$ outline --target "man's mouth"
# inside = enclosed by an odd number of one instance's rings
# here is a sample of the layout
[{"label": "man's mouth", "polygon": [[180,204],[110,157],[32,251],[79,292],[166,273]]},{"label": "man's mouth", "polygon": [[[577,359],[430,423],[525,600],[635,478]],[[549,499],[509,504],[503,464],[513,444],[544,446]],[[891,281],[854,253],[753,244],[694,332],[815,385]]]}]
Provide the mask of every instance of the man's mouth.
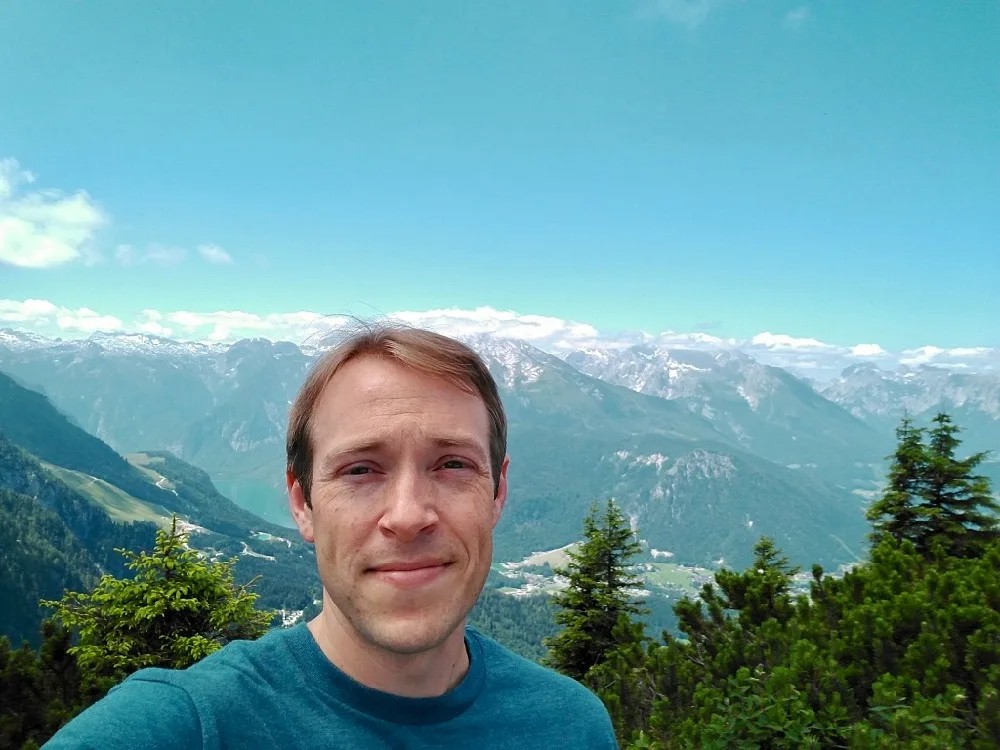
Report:
[{"label": "man's mouth", "polygon": [[425,560],[393,561],[373,566],[365,571],[377,579],[403,588],[426,585],[438,579],[452,563],[449,561],[434,559]]}]

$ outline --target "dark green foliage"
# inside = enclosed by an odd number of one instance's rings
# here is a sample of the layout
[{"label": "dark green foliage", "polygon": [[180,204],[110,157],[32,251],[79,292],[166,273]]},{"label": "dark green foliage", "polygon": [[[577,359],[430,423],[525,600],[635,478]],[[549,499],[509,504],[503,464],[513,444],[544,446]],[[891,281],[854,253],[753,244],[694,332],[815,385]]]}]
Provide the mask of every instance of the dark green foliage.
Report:
[{"label": "dark green foliage", "polygon": [[910,419],[905,419],[897,430],[898,445],[890,468],[888,485],[881,498],[871,506],[867,515],[874,525],[872,537],[876,543],[887,536],[900,541],[909,539],[925,555],[931,554],[938,545],[945,554],[965,556],[978,554],[987,542],[997,534],[999,505],[991,494],[988,479],[975,473],[987,456],[984,451],[962,459],[956,458],[959,430],[947,414],[940,413],[933,420],[934,426],[928,430],[915,427]]},{"label": "dark green foliage", "polygon": [[24,637],[37,645],[42,615],[37,605],[38,599],[60,597],[66,588],[87,588],[96,581],[99,569],[120,575],[127,573],[124,562],[113,548],[151,549],[156,527],[147,523],[122,524],[112,521],[103,510],[52,476],[32,457],[0,435],[0,598],[0,632],[18,643]]},{"label": "dark green foliage", "polygon": [[[56,610],[56,618],[42,624],[42,642],[37,653],[27,645],[12,651],[7,638],[0,636],[0,750],[34,747],[42,743],[77,713],[103,696],[111,686],[138,669],[151,666],[185,668],[234,639],[254,639],[265,633],[274,613],[253,608],[257,596],[233,581],[232,561],[218,562],[206,561],[195,551],[187,548],[185,536],[176,532],[176,521],[172,530],[158,532],[152,554],[123,552],[131,577],[103,576],[91,593],[67,592],[61,600],[41,603]],[[74,646],[71,631],[78,635]]]},{"label": "dark green foliage", "polygon": [[630,618],[645,611],[635,599],[634,591],[641,587],[641,579],[630,571],[629,562],[641,549],[628,522],[612,499],[601,510],[596,504],[584,521],[584,538],[578,549],[569,551],[570,563],[555,572],[568,577],[568,586],[554,597],[558,608],[555,619],[564,629],[548,641],[549,653],[545,660],[550,666],[578,680],[584,679],[588,671],[619,645],[631,639],[633,630],[625,626]]},{"label": "dark green foliage", "polygon": [[0,634],[17,641],[30,635],[36,644],[41,619],[37,604],[40,598],[60,597],[64,590],[91,586],[97,580],[97,568],[91,557],[79,544],[58,516],[29,496],[0,489],[0,603]]},{"label": "dark green foliage", "polygon": [[1000,746],[1000,541],[996,529],[996,505],[987,482],[973,473],[983,455],[958,461],[954,425],[942,414],[924,443],[923,432],[904,421],[886,492],[870,513],[876,529],[870,559],[839,577],[827,576],[819,565],[813,566],[808,595],[794,593],[793,580],[797,574],[771,540],[763,537],[754,548],[754,561],[742,572],[721,569],[695,600],[683,600],[675,607],[682,639],[666,635],[660,644],[643,639],[640,627],[622,620],[618,626],[620,644],[587,672],[584,681],[605,700],[623,746],[638,748],[958,748],[981,750]]},{"label": "dark green foliage", "polygon": [[45,741],[88,702],[81,689],[81,676],[74,657],[68,653],[71,634],[51,621],[46,621],[41,628],[41,645],[37,653],[26,644],[17,649],[12,649],[8,638],[0,637],[0,750],[36,747]]},{"label": "dark green foliage", "polygon": [[488,587],[481,595],[469,615],[469,623],[481,632],[527,658],[541,662],[546,653],[544,641],[557,632],[551,598],[546,594],[518,597],[507,595]]},{"label": "dark green foliage", "polygon": [[638,747],[673,748],[841,747],[928,748],[993,748],[1000,742],[997,711],[1000,677],[1000,542],[992,542],[980,557],[925,559],[911,543],[887,539],[872,551],[872,560],[838,579],[815,572],[810,597],[789,595],[779,566],[718,575],[717,586],[707,585],[697,601],[684,601],[677,608],[685,641],[671,638],[630,658],[621,649],[593,671],[613,674],[598,690],[622,731]]},{"label": "dark green foliage", "polygon": [[265,633],[274,613],[255,609],[256,595],[233,581],[233,561],[211,562],[187,547],[185,535],[176,531],[176,519],[171,530],[158,532],[152,554],[122,551],[135,578],[119,579],[106,574],[91,593],[69,592],[59,601],[42,602],[44,606],[53,607],[57,621],[79,634],[79,642],[69,650],[76,658],[87,679],[104,689],[143,667],[183,668],[210,654],[232,640],[256,638]]},{"label": "dark green foliage", "polygon": [[789,565],[788,561],[775,546],[773,540],[763,536],[753,547],[754,558],[748,570],[741,574],[725,569],[720,570],[714,578],[724,595],[720,605],[725,609],[737,611],[742,625],[749,627],[759,626],[771,618],[785,623],[792,614],[792,604],[789,593],[792,576],[798,573],[798,569]]}]

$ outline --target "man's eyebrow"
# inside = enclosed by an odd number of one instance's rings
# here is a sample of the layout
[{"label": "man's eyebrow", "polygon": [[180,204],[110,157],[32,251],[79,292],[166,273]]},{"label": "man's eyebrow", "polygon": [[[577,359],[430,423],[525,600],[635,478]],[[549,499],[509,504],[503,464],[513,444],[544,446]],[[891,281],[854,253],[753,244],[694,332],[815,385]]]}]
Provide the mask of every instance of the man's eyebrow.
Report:
[{"label": "man's eyebrow", "polygon": [[333,468],[333,464],[349,456],[359,454],[379,452],[385,445],[385,441],[381,440],[368,440],[346,445],[341,447],[337,447],[325,454],[320,465],[320,473],[323,474],[329,473]]},{"label": "man's eyebrow", "polygon": [[[386,448],[387,441],[382,439],[365,440],[335,448],[327,453],[321,460],[320,469],[321,474],[329,473],[333,468],[333,464],[355,455],[380,452]],[[450,436],[442,435],[429,437],[430,441],[437,447],[459,449],[472,453],[478,460],[484,461],[488,460],[488,455],[478,440],[470,436]]]},{"label": "man's eyebrow", "polygon": [[477,458],[484,460],[488,457],[480,443],[475,438],[462,436],[458,437],[446,436],[431,437],[435,445],[445,448],[459,448],[474,453]]}]

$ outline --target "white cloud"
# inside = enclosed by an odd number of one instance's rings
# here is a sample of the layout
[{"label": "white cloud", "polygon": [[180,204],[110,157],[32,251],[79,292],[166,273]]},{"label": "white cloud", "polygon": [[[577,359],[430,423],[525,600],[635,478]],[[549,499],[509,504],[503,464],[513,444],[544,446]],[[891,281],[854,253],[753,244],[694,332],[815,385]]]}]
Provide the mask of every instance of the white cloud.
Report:
[{"label": "white cloud", "polygon": [[955,357],[983,357],[988,355],[994,351],[986,347],[956,347],[947,350],[948,355]]},{"label": "white cloud", "polygon": [[754,336],[751,341],[754,346],[758,346],[773,350],[825,350],[835,349],[836,347],[813,338],[798,338],[783,334],[775,334],[768,332],[763,332]]},{"label": "white cloud", "polygon": [[60,332],[80,332],[91,333],[95,331],[119,331],[124,329],[124,323],[118,318],[111,315],[104,315],[86,307],[74,309],[56,305],[46,300],[29,299],[21,301],[2,299],[0,303],[0,323],[10,323],[26,327],[51,330],[56,329]]},{"label": "white cloud", "polygon": [[240,311],[219,311],[204,313],[185,311],[167,312],[152,322],[164,319],[181,331],[184,336],[196,340],[216,342],[263,336],[275,340],[286,340],[300,343],[325,333],[347,321],[343,316],[327,316],[312,312],[275,313],[262,315]]},{"label": "white cloud", "polygon": [[879,344],[859,344],[851,347],[850,352],[852,356],[864,358],[865,357],[878,357],[886,355],[887,353]]},{"label": "white cloud", "polygon": [[22,301],[0,299],[0,322],[23,324],[34,326],[43,325],[53,322],[60,309],[48,300],[29,299]]},{"label": "white cloud", "polygon": [[1000,367],[1000,348],[978,347],[962,347],[944,348],[930,345],[920,347],[903,351],[899,356],[898,363],[907,366],[915,366],[928,365],[945,368],[975,371],[990,371]]},{"label": "white cloud", "polygon": [[144,309],[140,314],[136,322],[136,329],[140,332],[163,337],[170,337],[174,335],[175,329],[162,325],[163,314],[154,309]]},{"label": "white cloud", "polygon": [[[109,216],[85,190],[68,193],[61,190],[32,188],[37,178],[12,158],[0,159],[0,264],[41,269],[77,262],[90,266],[103,262],[106,258],[93,244],[96,232],[109,223]],[[181,263],[188,254],[186,250],[178,247],[151,244],[140,250],[130,245],[120,245],[113,252],[114,259],[123,266],[149,264],[167,267]],[[196,250],[208,262],[218,264],[232,263],[232,257],[226,250],[216,244],[203,244]]]},{"label": "white cloud", "polygon": [[0,263],[30,268],[47,268],[65,264],[79,258],[92,259],[96,256],[87,254],[88,246],[96,231],[107,223],[108,217],[84,190],[68,194],[57,190],[36,190],[23,192],[22,188],[33,183],[36,177],[22,168],[16,160],[8,158],[0,161]]},{"label": "white cloud", "polygon": [[233,260],[231,256],[226,250],[219,246],[214,244],[206,244],[198,247],[198,252],[204,259],[210,263],[219,265],[232,264]]},{"label": "white cloud", "polygon": [[717,349],[730,348],[737,342],[733,339],[725,339],[712,335],[698,332],[692,333],[679,333],[670,331],[658,334],[655,338],[656,343],[662,346],[693,349]]},{"label": "white cloud", "polygon": [[485,305],[473,310],[449,309],[440,309],[425,311],[403,311],[394,313],[388,317],[413,325],[425,326],[447,335],[459,336],[486,333],[501,337],[525,340],[541,348],[570,349],[595,341],[601,334],[591,325],[549,316],[519,314],[512,311],[502,311]]},{"label": "white cloud", "polygon": [[899,361],[902,365],[917,365],[929,363],[941,355],[945,353],[946,350],[935,346],[928,345],[917,348],[902,351]]},{"label": "white cloud", "polygon": [[11,158],[0,159],[0,200],[6,200],[11,198],[18,187],[23,184],[29,184],[35,181],[36,178],[34,174],[21,168],[18,161]]},{"label": "white cloud", "polygon": [[156,336],[165,337],[171,337],[174,333],[174,329],[166,327],[154,322],[147,322],[138,325],[137,330],[140,332]]},{"label": "white cloud", "polygon": [[89,333],[100,331],[120,331],[124,329],[123,322],[117,317],[110,315],[102,315],[88,308],[80,308],[74,311],[68,310],[58,316],[56,322],[61,331],[79,331]]},{"label": "white cloud", "polygon": [[786,28],[794,30],[802,27],[811,18],[811,13],[808,6],[801,6],[788,12],[784,19],[784,24]]}]

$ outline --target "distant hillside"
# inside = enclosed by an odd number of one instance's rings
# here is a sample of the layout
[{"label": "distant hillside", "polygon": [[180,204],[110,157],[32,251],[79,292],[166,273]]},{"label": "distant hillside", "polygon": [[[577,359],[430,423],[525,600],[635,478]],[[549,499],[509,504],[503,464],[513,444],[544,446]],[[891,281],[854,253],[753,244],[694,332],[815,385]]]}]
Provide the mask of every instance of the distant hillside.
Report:
[{"label": "distant hillside", "polygon": [[156,526],[150,523],[123,524],[112,521],[103,509],[50,474],[39,461],[0,435],[0,589],[4,606],[0,611],[0,632],[9,636],[15,643],[23,639],[36,640],[43,613],[38,608],[39,598],[59,598],[66,588],[75,590],[92,585],[103,571],[122,576],[127,572],[115,548],[148,549],[152,547]]},{"label": "distant hillside", "polygon": [[40,620],[37,603],[41,599],[59,598],[66,589],[79,590],[88,588],[96,582],[98,569],[96,564],[56,513],[46,508],[35,498],[0,488],[0,601],[5,602],[0,612],[0,636],[7,636],[15,645],[23,639],[36,643]]},{"label": "distant hillside", "polygon": [[136,455],[134,465],[60,414],[45,397],[0,374],[0,491],[4,492],[0,521],[12,542],[0,549],[0,572],[5,600],[17,604],[0,616],[0,629],[16,640],[35,637],[42,614],[37,608],[38,597],[59,598],[64,587],[79,588],[92,582],[99,573],[128,574],[117,548],[151,549],[156,529],[177,514],[190,534],[190,545],[211,557],[237,557],[236,578],[244,583],[258,578],[255,588],[264,607],[286,610],[288,619],[313,604],[320,591],[313,550],[282,527],[269,524],[232,503],[216,491],[206,473],[165,452]]},{"label": "distant hillside", "polygon": [[45,461],[68,469],[82,471],[104,480],[141,500],[154,503],[162,503],[168,493],[151,483],[132,465],[105,443],[74,424],[55,408],[46,397],[15,382],[13,378],[0,372],[0,432],[32,454]]},{"label": "distant hillside", "polygon": [[104,508],[84,495],[75,491],[45,468],[38,459],[24,451],[0,433],[0,488],[30,499],[40,507],[55,514],[59,518],[73,538],[87,553],[94,568],[86,573],[107,572],[121,576],[126,570],[115,548],[151,549],[157,527],[154,523],[117,523],[110,518]]}]

